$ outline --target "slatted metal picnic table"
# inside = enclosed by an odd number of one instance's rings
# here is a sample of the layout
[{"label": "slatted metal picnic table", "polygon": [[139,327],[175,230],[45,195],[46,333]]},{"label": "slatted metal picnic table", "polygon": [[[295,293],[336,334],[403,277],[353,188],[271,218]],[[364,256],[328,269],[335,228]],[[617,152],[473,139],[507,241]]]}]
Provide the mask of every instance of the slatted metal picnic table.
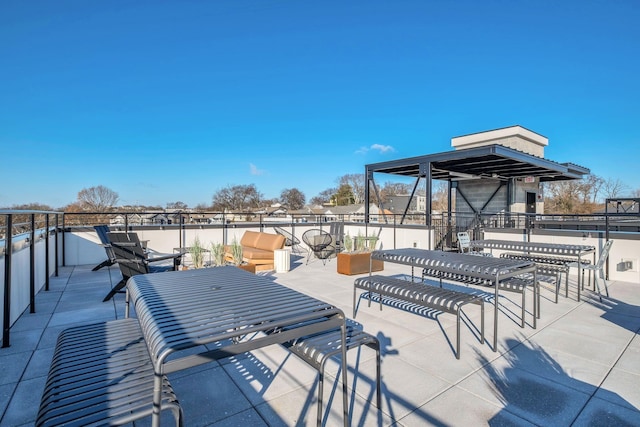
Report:
[{"label": "slatted metal picnic table", "polygon": [[[133,303],[153,362],[155,383],[153,425],[159,426],[162,375],[274,344],[280,344],[301,337],[324,331],[339,329],[344,344],[346,337],[345,315],[339,308],[281,285],[265,277],[252,274],[232,266],[219,267],[133,276],[127,283],[127,316],[129,304]],[[346,347],[342,345],[342,358],[343,408],[344,426],[348,425]],[[202,347],[202,352],[194,354],[193,348],[216,342],[213,350]]]},{"label": "slatted metal picnic table", "polygon": [[411,248],[380,250],[372,252],[371,258],[393,263],[408,265],[412,267],[412,276],[414,267],[428,269],[445,274],[450,274],[488,281],[493,284],[495,293],[494,300],[494,327],[493,350],[497,352],[499,288],[497,284],[504,280],[529,274],[533,277],[532,284],[534,291],[534,306],[533,327],[536,328],[536,307],[537,303],[536,290],[536,265],[532,262],[489,257],[482,257],[467,254]]},{"label": "slatted metal picnic table", "polygon": [[566,244],[541,242],[497,240],[491,239],[485,240],[474,240],[470,242],[470,248],[475,249],[488,249],[492,252],[495,250],[511,252],[516,252],[524,254],[534,254],[551,257],[562,258],[566,259],[567,264],[575,262],[578,269],[578,301],[580,301],[581,282],[583,262],[587,261],[588,255],[592,255],[593,261],[595,264],[595,246],[587,245]]}]

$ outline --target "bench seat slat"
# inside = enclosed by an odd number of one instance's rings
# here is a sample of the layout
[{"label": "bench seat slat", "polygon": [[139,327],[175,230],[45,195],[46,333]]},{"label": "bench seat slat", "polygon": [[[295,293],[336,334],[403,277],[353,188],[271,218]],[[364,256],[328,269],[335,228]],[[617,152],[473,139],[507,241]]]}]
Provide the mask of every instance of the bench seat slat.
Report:
[{"label": "bench seat slat", "polygon": [[[463,306],[469,303],[478,304],[481,308],[481,343],[484,343],[484,299],[478,295],[474,295],[412,281],[379,275],[371,275],[355,279],[354,284],[354,318],[356,314],[356,290],[361,289],[369,292],[369,304],[371,300],[371,294],[375,294],[401,300],[456,315],[457,321],[456,358],[460,359],[460,313]],[[380,300],[380,307],[382,310],[382,300]]]},{"label": "bench seat slat", "polygon": [[[123,425],[151,414],[153,409],[154,371],[138,320],[129,318],[74,327],[62,331],[58,338],[51,363],[35,426],[56,426]],[[182,411],[167,378],[163,377],[162,409],[172,409],[178,427],[182,425]]]}]

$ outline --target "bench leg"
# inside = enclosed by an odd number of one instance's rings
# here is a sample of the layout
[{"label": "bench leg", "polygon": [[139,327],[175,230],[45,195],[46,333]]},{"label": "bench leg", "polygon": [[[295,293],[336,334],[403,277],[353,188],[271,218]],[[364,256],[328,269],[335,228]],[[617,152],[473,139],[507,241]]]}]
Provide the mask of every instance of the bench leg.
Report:
[{"label": "bench leg", "polygon": [[[525,328],[525,318],[526,310],[525,306],[526,302],[526,298],[525,297],[526,293],[525,291],[526,287],[523,287],[522,296],[522,300],[521,304],[522,308],[521,317],[521,328]],[[534,312],[534,316],[535,318],[535,314]]]},{"label": "bench leg", "polygon": [[[356,344],[352,342],[347,344],[343,350],[342,348],[323,354],[319,361],[315,362],[300,354],[294,351],[300,358],[318,370],[318,406],[316,414],[316,420],[318,427],[322,426],[323,411],[324,383],[324,372],[327,361],[336,355],[341,354],[341,359],[345,361],[344,365],[346,365],[346,353],[350,349],[364,345],[376,351],[376,403],[380,411],[382,408],[381,364],[380,347],[380,343],[376,337],[369,335],[369,338]],[[342,375],[343,387],[346,388],[346,369]],[[336,376],[336,381],[339,379]]]},{"label": "bench leg", "polygon": [[[457,321],[456,328],[457,326],[456,351],[456,358],[460,360],[460,343],[461,321],[461,316],[462,306],[458,308],[456,313]],[[482,299],[478,299],[479,303],[477,302],[480,306],[481,315],[480,338],[480,343],[484,344],[485,340],[484,333],[485,324],[484,313],[484,302]]]},{"label": "bench leg", "polygon": [[558,301],[558,296],[561,282],[562,278],[562,272],[558,271],[556,274],[555,289],[555,302],[557,305]]},{"label": "bench leg", "polygon": [[[533,288],[532,293],[533,291],[533,311],[532,309],[533,318],[532,325],[533,329],[537,329],[537,319],[539,318],[540,302],[540,285],[537,278],[537,274],[534,270],[533,275],[533,280],[532,284]],[[523,289],[523,298],[525,292],[526,286]],[[523,328],[524,326],[524,316],[523,318]],[[524,302],[523,304],[523,310],[524,308]]]},{"label": "bench leg", "polygon": [[481,344],[484,344],[485,340],[484,332],[485,328],[485,317],[484,300],[480,299],[481,317]]},{"label": "bench leg", "polygon": [[[319,382],[318,383],[317,412],[317,425],[318,427],[322,426],[323,410],[324,371],[326,362],[334,355],[338,354],[338,352],[333,352],[325,355],[319,364],[318,373]],[[365,345],[375,350],[376,354],[376,401],[378,409],[381,410],[382,401],[381,390],[381,358],[379,342],[376,339],[375,342],[371,342]]]},{"label": "bench leg", "polygon": [[356,314],[356,295],[357,289],[354,285],[353,300],[353,317],[355,320]]},{"label": "bench leg", "polygon": [[317,407],[317,426],[322,426],[323,404],[323,396],[324,370],[324,366],[326,359],[321,362],[319,373],[318,379],[319,378],[318,388]]},{"label": "bench leg", "polygon": [[460,313],[461,311],[462,310],[458,309],[456,315],[457,318],[456,323],[457,334],[456,341],[456,359],[460,360],[460,331],[461,317]]},{"label": "bench leg", "polygon": [[538,320],[541,316],[541,288],[540,284],[537,280],[536,283],[535,292],[536,304],[536,317]]}]

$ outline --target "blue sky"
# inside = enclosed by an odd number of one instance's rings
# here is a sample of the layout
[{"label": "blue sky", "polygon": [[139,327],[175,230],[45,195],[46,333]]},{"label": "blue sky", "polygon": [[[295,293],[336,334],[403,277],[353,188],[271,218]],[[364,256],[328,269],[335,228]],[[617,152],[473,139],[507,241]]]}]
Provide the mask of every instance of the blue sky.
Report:
[{"label": "blue sky", "polygon": [[545,158],[583,165],[602,178],[622,180],[630,192],[640,188],[640,4],[637,0],[587,1],[223,1],[61,1],[0,0],[0,145],[2,153],[0,207],[40,201],[57,209],[76,200],[79,190],[103,184],[118,193],[122,204],[162,205],[177,201],[209,204],[214,193],[225,186],[254,184],[265,197],[278,197],[283,188],[298,188],[310,199],[348,173],[363,173],[365,164],[451,150],[451,137],[519,124],[549,138]]}]

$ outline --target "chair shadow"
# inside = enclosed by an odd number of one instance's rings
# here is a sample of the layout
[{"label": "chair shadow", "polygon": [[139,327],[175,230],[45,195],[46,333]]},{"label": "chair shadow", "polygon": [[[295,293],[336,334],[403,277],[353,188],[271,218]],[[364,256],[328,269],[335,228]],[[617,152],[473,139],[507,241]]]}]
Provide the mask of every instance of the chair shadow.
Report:
[{"label": "chair shadow", "polygon": [[[501,426],[513,423],[514,417],[540,425],[567,425],[575,423],[588,405],[582,402],[572,403],[579,390],[588,390],[597,387],[571,377],[555,359],[540,346],[527,341],[523,335],[518,339],[507,339],[505,345],[512,350],[504,355],[506,366],[493,364],[486,357],[476,350],[476,356],[483,366],[485,379],[504,408],[487,421],[490,426]],[[589,420],[588,425],[614,425],[619,426],[630,425],[627,420],[611,412],[594,411],[584,413]],[[608,391],[599,389],[598,397],[603,398],[609,403],[628,408],[635,407],[616,393]],[[583,392],[588,404],[594,397],[595,391],[590,394]],[[571,421],[567,423],[568,417]]]},{"label": "chair shadow", "polygon": [[603,310],[604,312],[600,317],[614,324],[637,334],[640,333],[640,306],[629,304],[617,299],[603,296],[601,303],[594,294],[588,301],[588,303]]}]

